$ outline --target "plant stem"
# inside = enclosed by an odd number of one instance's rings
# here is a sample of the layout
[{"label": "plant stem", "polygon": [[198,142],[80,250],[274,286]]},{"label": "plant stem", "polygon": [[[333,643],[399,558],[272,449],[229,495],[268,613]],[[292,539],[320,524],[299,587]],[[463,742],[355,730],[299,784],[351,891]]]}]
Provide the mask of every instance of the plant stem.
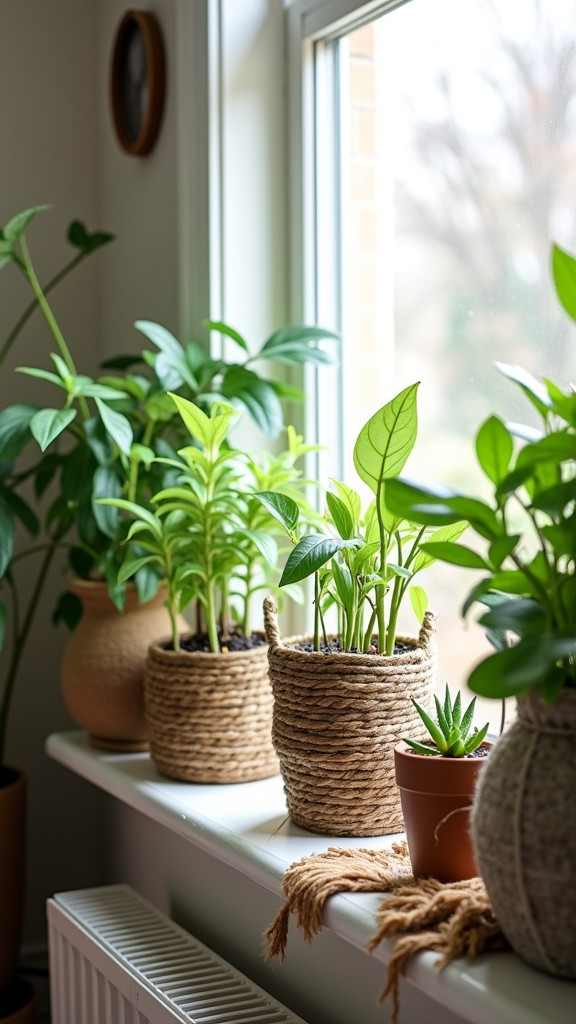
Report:
[{"label": "plant stem", "polygon": [[314,600],[314,650],[319,652],[319,634],[320,612],[320,589],[319,574],[317,570],[314,574],[314,591],[315,595]]},{"label": "plant stem", "polygon": [[[38,301],[35,297],[26,308],[14,326],[0,349],[0,366],[2,365],[9,353],[17,337],[38,305]],[[85,257],[88,253],[81,251],[66,264],[61,269],[42,289],[45,296],[78,265]]]}]

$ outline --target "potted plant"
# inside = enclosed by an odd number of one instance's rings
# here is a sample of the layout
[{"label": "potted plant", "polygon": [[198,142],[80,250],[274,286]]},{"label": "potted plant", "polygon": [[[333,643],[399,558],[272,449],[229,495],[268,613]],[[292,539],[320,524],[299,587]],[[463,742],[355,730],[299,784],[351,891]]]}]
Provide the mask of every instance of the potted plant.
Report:
[{"label": "potted plant", "polygon": [[[474,692],[493,699],[517,698],[517,719],[498,740],[482,774],[473,809],[473,833],[478,864],[501,927],[514,949],[527,961],[551,973],[566,977],[576,977],[576,823],[573,795],[576,784],[576,472],[576,392],[546,378],[538,379],[518,366],[499,365],[500,371],[524,392],[540,425],[507,425],[496,415],[490,416],[476,434],[475,453],[492,491],[488,498],[465,494],[446,487],[399,479],[390,484],[388,496],[394,510],[427,525],[465,520],[482,544],[476,549],[460,544],[431,544],[426,550],[447,561],[473,568],[481,575],[465,603],[464,613],[477,601],[490,605],[479,618],[484,627],[508,635],[509,645],[483,659],[473,669],[467,682]],[[558,298],[569,315],[576,320],[576,259],[555,245],[552,250],[552,272]]]},{"label": "potted plant", "polygon": [[[167,460],[176,477],[174,485],[153,496],[151,510],[122,499],[104,499],[102,503],[122,508],[133,520],[127,536],[128,551],[119,579],[129,579],[145,565],[154,565],[166,582],[168,610],[172,626],[170,638],[150,645],[144,677],[144,705],[149,731],[151,756],[159,770],[170,777],[191,782],[240,782],[275,775],[278,767],[271,741],[272,698],[267,673],[265,637],[251,629],[250,616],[254,594],[275,584],[278,557],[276,521],[253,495],[261,487],[285,486],[305,517],[312,515],[301,492],[302,481],[295,462],[309,450],[289,427],[287,450],[276,455],[263,451],[255,457],[230,445],[228,433],[239,415],[229,404],[214,403],[208,415],[190,401],[171,394],[192,442],[178,452],[178,458]],[[190,607],[197,627],[188,635],[182,635],[177,615]]]},{"label": "potted plant", "polygon": [[[95,379],[77,371],[71,350],[45,296],[62,273],[42,289],[27,246],[27,231],[33,219],[47,207],[34,207],[19,214],[6,224],[0,243],[0,266],[11,265],[23,274],[32,289],[34,300],[5,342],[4,352],[8,351],[31,310],[40,307],[56,347],[51,367],[19,367],[20,371],[46,382],[58,398],[44,409],[30,403],[13,404],[0,412],[0,580],[9,591],[13,639],[3,698],[8,701],[38,601],[57,549],[67,549],[70,573],[65,593],[59,597],[53,617],[77,628],[65,651],[62,669],[63,692],[70,714],[88,731],[94,744],[115,749],[144,749],[147,743],[141,696],[142,669],[150,637],[162,635],[169,628],[161,580],[155,568],[145,565],[135,573],[133,585],[118,579],[126,527],[117,507],[97,504],[100,497],[119,497],[147,506],[153,494],[170,483],[174,470],[156,456],[174,457],[187,436],[180,417],[166,393],[168,387],[206,409],[221,397],[248,411],[260,428],[275,437],[283,425],[282,398],[299,397],[299,393],[261,375],[252,365],[329,361],[318,341],[335,335],[323,329],[298,325],[277,330],[253,353],[237,330],[219,321],[206,321],[207,327],[227,338],[241,354],[239,360],[214,359],[193,339],[182,345],[163,326],[144,320],[135,325],[155,347],[133,355],[116,357],[105,364],[106,373]],[[37,576],[29,605],[19,614],[17,567],[25,560],[35,560]],[[88,234],[81,224],[74,224],[70,234],[81,254],[91,252],[111,237],[102,233]],[[13,553],[14,530],[17,520],[31,534],[31,545]],[[31,485],[43,508],[43,523],[25,495]]]},{"label": "potted plant", "polygon": [[436,718],[432,717],[414,700],[414,705],[429,735],[427,743],[406,736],[394,749],[396,783],[399,787],[410,859],[415,877],[433,877],[442,882],[451,882],[474,877],[478,874],[474,854],[470,829],[470,810],[479,774],[491,746],[485,742],[488,726],[472,729],[476,696],[464,711],[460,690],[453,701],[447,684],[443,702],[435,695]]},{"label": "potted plant", "polygon": [[[21,484],[27,474],[22,472],[18,479],[13,469],[13,462],[18,456],[22,439],[22,420],[29,407],[22,404],[0,412],[0,578],[14,599],[11,607],[12,615],[8,616],[4,602],[0,602],[0,651],[4,648],[5,633],[9,631],[8,643],[12,645],[0,683],[0,1019],[23,1022],[35,1020],[35,998],[33,987],[16,975],[21,935],[25,878],[25,850],[27,781],[23,771],[5,762],[5,748],[10,706],[24,640],[30,627],[37,601],[38,584],[27,607],[18,618],[17,585],[13,572],[13,549],[14,527],[16,521],[34,534],[38,532],[38,520],[29,500],[20,494]],[[80,221],[73,221],[68,230],[68,239],[75,253],[46,284],[44,290],[47,294],[89,255],[111,240],[113,236],[103,232],[89,233]],[[14,259],[14,248],[27,222],[27,215],[23,214],[9,222],[0,234],[0,268]],[[0,368],[11,351],[21,331],[37,307],[37,299],[32,299],[4,340],[0,349]],[[44,564],[41,575],[42,580],[48,567]]]},{"label": "potted plant", "polygon": [[[405,463],[417,438],[417,383],[405,389],[369,419],[358,435],[354,451],[355,470],[375,496],[363,513],[360,494],[340,481],[326,496],[327,513],[312,533],[288,494],[267,491],[259,494],[259,500],[275,515],[295,545],[285,564],[279,586],[291,585],[312,576],[314,580],[314,637],[281,640],[274,601],[267,597],[264,608],[269,648],[269,671],[274,694],[273,740],[280,760],[289,813],[296,824],[316,832],[332,835],[374,835],[402,831],[402,811],[394,780],[393,747],[407,730],[418,733],[420,720],[410,698],[415,697],[426,706],[431,706],[435,664],[433,641],[435,621],[423,589],[413,583],[414,577],[434,560],[421,546],[429,530],[415,527],[410,521],[390,514],[387,502],[387,482]],[[408,594],[421,625],[418,638],[397,636],[398,611]],[[330,606],[336,611],[337,633],[329,637],[325,619]],[[436,532],[438,540],[459,536],[460,525]]]}]

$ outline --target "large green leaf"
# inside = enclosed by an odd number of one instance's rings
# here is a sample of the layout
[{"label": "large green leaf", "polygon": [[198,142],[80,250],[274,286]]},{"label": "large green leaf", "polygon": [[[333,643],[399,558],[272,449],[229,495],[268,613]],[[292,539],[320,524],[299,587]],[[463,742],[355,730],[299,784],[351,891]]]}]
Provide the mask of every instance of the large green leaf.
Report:
[{"label": "large green leaf", "polygon": [[414,446],[417,434],[417,391],[419,384],[415,383],[405,389],[373,415],[360,431],[354,449],[354,464],[359,476],[377,496],[381,484],[384,479],[397,476],[402,470],[410,453]]},{"label": "large green leaf", "polygon": [[264,507],[280,522],[289,535],[293,535],[297,527],[300,514],[298,504],[289,496],[278,492],[268,491],[255,493],[254,497],[259,500]]},{"label": "large green leaf", "polygon": [[[459,522],[442,527],[426,537],[426,543],[454,542],[465,532],[468,527],[467,522]],[[420,545],[417,555],[411,565],[413,574],[419,572],[433,564],[436,560],[436,557],[428,551],[423,550]]]},{"label": "large green leaf", "polygon": [[440,526],[461,522],[465,517],[454,509],[452,503],[455,498],[460,497],[455,491],[442,485],[425,483],[407,478],[394,478],[386,481],[386,501],[389,509],[403,518],[423,525]]},{"label": "large green leaf", "polygon": [[529,599],[514,599],[501,601],[484,613],[479,620],[481,624],[491,629],[508,630],[522,636],[546,633],[547,617],[542,607],[537,601]]},{"label": "large green leaf", "polygon": [[0,492],[5,503],[12,515],[18,518],[31,535],[36,536],[39,532],[40,526],[38,518],[32,508],[14,491],[2,488]]},{"label": "large green leaf", "polygon": [[223,377],[221,388],[221,392],[226,399],[231,402],[239,403],[245,407],[258,427],[265,433],[272,437],[277,437],[283,425],[283,416],[281,403],[273,387],[251,370],[236,366],[227,370]]},{"label": "large green leaf", "polygon": [[48,408],[38,411],[32,418],[30,422],[30,427],[32,434],[39,444],[42,451],[45,451],[51,442],[57,438],[76,417],[76,409],[57,410]]},{"label": "large green leaf", "polygon": [[564,309],[572,319],[576,321],[576,260],[572,256],[555,244],[552,248],[552,275],[557,295]]},{"label": "large green leaf", "polygon": [[513,440],[504,423],[497,416],[491,416],[484,423],[477,434],[475,443],[478,460],[485,473],[492,482],[499,483],[506,475],[508,471],[513,452]]},{"label": "large green leaf", "polygon": [[421,549],[426,553],[434,558],[453,564],[470,568],[481,569],[488,569],[489,567],[484,559],[474,551],[463,545],[450,542],[443,542],[426,542],[421,544]]},{"label": "large green leaf", "polygon": [[289,556],[280,580],[279,585],[282,586],[286,583],[296,583],[310,576],[323,565],[338,551],[345,547],[352,546],[354,542],[325,536],[320,534],[310,534],[300,540]]},{"label": "large green leaf", "polygon": [[123,454],[129,457],[133,439],[133,432],[129,419],[122,414],[112,409],[101,399],[96,396],[95,400],[102,422],[107,432]]},{"label": "large green leaf", "polygon": [[468,679],[470,689],[481,696],[500,699],[520,694],[534,688],[546,687],[547,682],[557,679],[559,674],[558,662],[574,657],[576,653],[576,636],[557,632],[523,638],[515,645],[491,655],[474,668]]},{"label": "large green leaf", "polygon": [[7,407],[0,413],[0,462],[10,461],[18,455],[29,441],[31,437],[30,428],[30,422],[32,418],[38,411],[38,406],[23,403]]}]

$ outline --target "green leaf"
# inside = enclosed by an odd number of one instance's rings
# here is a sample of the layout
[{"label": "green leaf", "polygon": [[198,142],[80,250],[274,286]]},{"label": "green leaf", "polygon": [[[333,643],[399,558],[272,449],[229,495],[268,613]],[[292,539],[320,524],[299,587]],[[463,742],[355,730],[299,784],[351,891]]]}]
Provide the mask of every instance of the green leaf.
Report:
[{"label": "green leaf", "polygon": [[440,728],[437,724],[420,704],[413,698],[411,698],[412,702],[430,735],[433,741],[441,752],[446,751],[446,741]]},{"label": "green leaf", "polygon": [[251,370],[240,367],[231,367],[224,374],[221,386],[221,394],[230,402],[239,403],[247,409],[257,426],[265,433],[272,437],[277,437],[283,425],[283,415],[280,401],[273,387]]},{"label": "green leaf", "polygon": [[345,547],[352,546],[353,542],[336,538],[326,537],[320,534],[310,534],[300,540],[290,554],[279,582],[280,587],[287,583],[296,583],[308,577],[328,561],[338,551]]},{"label": "green leaf", "polygon": [[353,523],[353,531],[357,530],[362,511],[361,497],[355,490],[343,482],[333,479],[330,480],[336,489],[338,496],[348,509]]},{"label": "green leaf", "polygon": [[332,564],[332,571],[337,594],[343,607],[349,615],[352,613],[355,601],[355,584],[350,570],[346,564],[341,564],[335,559]]},{"label": "green leaf", "polygon": [[88,378],[77,378],[74,390],[74,394],[86,397],[99,398],[105,400],[118,400],[125,397],[122,392],[118,390],[93,381]]},{"label": "green leaf", "polygon": [[38,411],[32,418],[30,422],[30,429],[33,436],[37,441],[43,451],[58,437],[75,418],[77,414],[75,409],[59,410],[49,408]]},{"label": "green leaf", "polygon": [[184,424],[191,435],[196,440],[205,448],[209,448],[212,434],[210,424],[210,418],[194,403],[175,394],[170,393],[170,397],[177,407]]},{"label": "green leaf", "polygon": [[479,464],[490,480],[497,484],[503,479],[508,471],[513,452],[513,443],[512,438],[503,422],[496,416],[491,416],[486,420],[477,433],[475,445]]},{"label": "green leaf", "polygon": [[204,320],[204,326],[211,330],[215,331],[229,338],[241,347],[244,351],[248,352],[248,347],[245,340],[235,329],[220,321],[208,320]]},{"label": "green leaf", "polygon": [[515,599],[500,602],[482,615],[479,623],[492,629],[505,630],[510,630],[521,636],[541,634],[547,631],[547,617],[541,605],[536,601],[529,599]]},{"label": "green leaf", "polygon": [[547,390],[543,384],[527,371],[518,365],[507,364],[496,362],[494,366],[506,377],[519,385],[535,407],[544,417],[552,403]]},{"label": "green leaf", "polygon": [[453,564],[465,567],[479,569],[488,569],[489,567],[485,560],[481,556],[471,549],[465,546],[451,542],[435,542],[431,541],[421,544],[421,549],[426,553],[437,559]]},{"label": "green leaf", "polygon": [[18,455],[30,440],[31,436],[30,427],[30,422],[33,416],[39,411],[36,405],[22,403],[6,407],[0,414],[0,462],[10,461]]},{"label": "green leaf", "polygon": [[159,539],[162,537],[162,525],[155,515],[144,507],[128,500],[117,498],[102,498],[97,500],[99,504],[106,505],[114,505],[129,512],[135,517],[149,528],[155,537]]},{"label": "green leaf", "polygon": [[4,642],[5,631],[6,623],[6,609],[4,603],[0,601],[0,650],[2,650]]},{"label": "green leaf", "polygon": [[38,213],[43,212],[50,209],[50,204],[42,204],[25,210],[19,213],[12,218],[4,225],[3,234],[5,240],[13,244],[17,242],[25,231],[32,220]]},{"label": "green leaf", "polygon": [[88,232],[84,224],[77,220],[75,220],[70,223],[67,234],[67,238],[70,244],[87,254],[91,253],[102,246],[114,240],[115,236],[109,233],[100,231],[92,232]]},{"label": "green leaf", "polygon": [[558,673],[558,662],[573,657],[576,653],[576,637],[565,633],[556,632],[522,638],[517,644],[491,655],[474,668],[468,680],[468,684],[471,690],[481,696],[501,699],[521,694],[531,689],[541,689],[549,679],[556,677]]},{"label": "green leaf", "polygon": [[92,508],[98,527],[105,536],[113,538],[117,535],[120,516],[118,508],[113,506],[104,506],[98,503],[99,498],[119,498],[122,493],[122,485],[116,473],[112,468],[100,466],[96,470],[93,478],[92,501]]},{"label": "green leaf", "polygon": [[386,481],[386,501],[389,509],[409,521],[424,525],[439,526],[461,522],[465,517],[453,507],[452,502],[460,496],[456,491],[443,485],[402,478],[394,478]]},{"label": "green leaf", "polygon": [[101,398],[94,398],[103,424],[107,432],[123,454],[129,457],[131,448],[133,441],[133,434],[130,422],[124,415],[111,409]]},{"label": "green leaf", "polygon": [[288,364],[302,363],[317,364],[330,364],[334,361],[331,355],[316,346],[315,341],[328,339],[333,340],[340,336],[334,332],[314,326],[297,325],[282,328],[272,334],[263,344],[258,354],[258,358],[272,359],[277,362]]},{"label": "green leaf", "polygon": [[489,549],[489,559],[492,566],[499,570],[503,562],[514,550],[521,538],[520,534],[515,534],[498,538],[491,543]]},{"label": "green leaf", "polygon": [[552,275],[557,295],[564,309],[572,319],[576,321],[576,261],[573,257],[555,244],[552,247]]},{"label": "green leaf", "polygon": [[341,538],[346,539],[351,539],[354,534],[354,526],[350,512],[346,504],[336,495],[328,491],[326,495],[326,500],[331,517],[338,532]]},{"label": "green leaf", "polygon": [[418,383],[406,388],[370,418],[361,430],[355,444],[353,457],[356,470],[363,482],[377,495],[382,481],[386,478],[397,476],[401,471],[414,445],[417,434],[417,417],[416,404]]},{"label": "green leaf", "polygon": [[4,577],[12,556],[14,541],[14,522],[12,516],[4,504],[0,500],[0,579]]},{"label": "green leaf", "polygon": [[[433,543],[457,540],[468,528],[468,523],[460,521],[440,528],[427,536],[426,543]],[[413,574],[419,572],[433,564],[436,560],[434,556],[427,551],[422,550],[421,541],[418,553],[411,565]]]},{"label": "green leaf", "polygon": [[419,585],[414,585],[409,588],[408,593],[412,609],[419,623],[423,621],[425,613],[428,607],[428,596],[425,590]]},{"label": "green leaf", "polygon": [[158,562],[157,556],[152,555],[145,556],[131,556],[123,562],[118,571],[118,583],[125,583],[130,579],[140,570],[145,566]]},{"label": "green leaf", "polygon": [[51,383],[55,384],[61,388],[66,389],[61,378],[52,372],[37,368],[18,366],[15,371],[26,375],[45,380]]},{"label": "green leaf", "polygon": [[267,491],[254,493],[254,497],[259,500],[264,507],[278,520],[290,536],[294,535],[299,521],[299,508],[296,502],[290,497],[278,492]]},{"label": "green leaf", "polygon": [[5,240],[0,235],[0,269],[12,262],[15,254],[13,246],[11,243]]},{"label": "green leaf", "polygon": [[15,491],[9,491],[3,489],[1,493],[6,504],[12,515],[18,518],[31,535],[36,536],[39,532],[40,526],[38,518],[28,503],[23,500]]}]

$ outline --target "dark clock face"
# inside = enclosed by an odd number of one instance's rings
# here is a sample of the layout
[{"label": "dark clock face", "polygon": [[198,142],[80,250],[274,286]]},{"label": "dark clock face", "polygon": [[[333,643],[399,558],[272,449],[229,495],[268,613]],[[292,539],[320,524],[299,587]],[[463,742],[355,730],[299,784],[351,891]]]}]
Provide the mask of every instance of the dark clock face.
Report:
[{"label": "dark clock face", "polygon": [[164,97],[164,54],[162,38],[155,18],[147,12],[129,11],[122,20],[117,32],[113,53],[111,89],[113,117],[118,140],[124,151],[132,155],[143,155],[149,152],[155,143],[160,124]]},{"label": "dark clock face", "polygon": [[127,28],[122,64],[120,88],[122,117],[126,134],[130,142],[134,144],[140,135],[145,118],[148,101],[148,62],[145,44],[141,31],[136,22],[131,22]]}]

